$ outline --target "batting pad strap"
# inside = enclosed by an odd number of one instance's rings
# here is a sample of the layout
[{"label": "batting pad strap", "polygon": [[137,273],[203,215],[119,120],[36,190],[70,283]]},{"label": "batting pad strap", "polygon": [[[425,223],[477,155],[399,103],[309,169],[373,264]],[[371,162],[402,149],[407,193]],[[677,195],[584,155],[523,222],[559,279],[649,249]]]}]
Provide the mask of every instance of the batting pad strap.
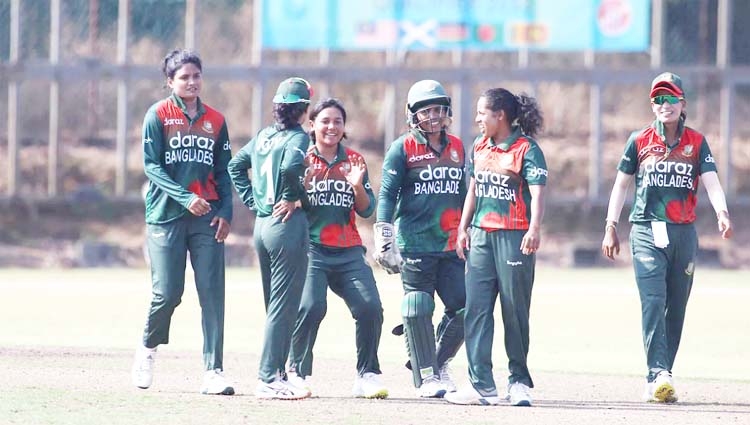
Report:
[{"label": "batting pad strap", "polygon": [[408,353],[410,358],[415,385],[420,387],[423,379],[438,374],[436,359],[435,337],[432,317],[435,306],[433,298],[428,293],[419,291],[405,293],[402,303],[402,313]]}]

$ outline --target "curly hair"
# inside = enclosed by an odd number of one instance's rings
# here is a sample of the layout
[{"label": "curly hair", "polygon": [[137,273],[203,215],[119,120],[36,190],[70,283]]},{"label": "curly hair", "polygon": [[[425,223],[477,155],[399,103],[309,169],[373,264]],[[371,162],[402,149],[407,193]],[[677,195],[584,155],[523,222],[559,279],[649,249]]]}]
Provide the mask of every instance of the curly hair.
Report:
[{"label": "curly hair", "polygon": [[273,115],[275,122],[275,126],[280,130],[284,130],[298,125],[300,117],[307,111],[309,104],[302,102],[296,103],[274,103],[273,110]]},{"label": "curly hair", "polygon": [[525,94],[515,95],[509,91],[503,88],[493,88],[484,92],[482,95],[486,100],[489,109],[495,112],[503,111],[512,125],[520,125],[523,134],[531,137],[535,136],[543,127],[543,116],[536,99]]}]

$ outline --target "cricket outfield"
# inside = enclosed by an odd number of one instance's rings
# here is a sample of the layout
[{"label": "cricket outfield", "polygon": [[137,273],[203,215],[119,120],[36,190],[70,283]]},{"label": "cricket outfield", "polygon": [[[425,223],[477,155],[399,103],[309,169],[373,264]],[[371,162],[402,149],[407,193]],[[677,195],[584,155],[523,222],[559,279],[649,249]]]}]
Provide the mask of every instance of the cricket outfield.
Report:
[{"label": "cricket outfield", "polygon": [[[601,424],[666,423],[675,424],[750,423],[750,366],[745,362],[750,351],[750,271],[731,271],[699,268],[688,309],[682,345],[673,371],[680,402],[673,406],[641,403],[645,364],[640,333],[640,309],[631,269],[566,269],[539,267],[532,300],[530,366],[535,383],[533,408],[454,406],[439,400],[422,400],[415,397],[410,374],[403,365],[406,358],[403,340],[389,333],[397,323],[402,290],[398,277],[375,271],[385,310],[385,324],[379,353],[385,381],[391,393],[387,400],[359,400],[349,397],[355,371],[354,325],[345,303],[329,291],[328,313],[319,332],[312,383],[314,398],[293,402],[257,400],[253,395],[264,323],[263,300],[258,270],[233,268],[227,271],[225,368],[239,395],[230,398],[198,395],[202,375],[200,313],[192,278],[188,274],[185,295],[173,318],[170,345],[159,347],[154,382],[150,390],[138,390],[129,383],[133,350],[140,337],[150,295],[149,273],[146,269],[0,270],[0,366],[5,373],[0,398],[0,424],[252,424],[476,424],[514,422],[533,424]],[[502,386],[507,374],[501,323],[497,322],[493,355],[497,385]],[[462,350],[451,365],[458,385],[467,384],[466,357]]]}]

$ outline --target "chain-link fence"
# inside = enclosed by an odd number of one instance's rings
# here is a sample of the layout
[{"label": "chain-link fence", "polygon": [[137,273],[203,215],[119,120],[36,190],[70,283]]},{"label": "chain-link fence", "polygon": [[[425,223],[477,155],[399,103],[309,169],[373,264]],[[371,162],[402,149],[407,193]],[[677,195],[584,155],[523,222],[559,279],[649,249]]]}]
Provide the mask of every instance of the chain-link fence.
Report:
[{"label": "chain-link fence", "polygon": [[[667,68],[683,73],[687,89],[689,123],[706,134],[721,164],[732,199],[750,198],[750,124],[744,118],[750,110],[750,78],[745,68],[750,62],[750,29],[744,24],[750,17],[750,2],[739,0],[665,0],[652,2],[652,13],[663,13],[661,50],[657,67],[652,53],[585,53],[511,52],[409,52],[395,64],[387,52],[291,51],[255,50],[256,25],[274,25],[254,18],[256,4],[249,0],[0,0],[0,117],[10,117],[0,121],[0,161],[17,171],[0,174],[0,194],[37,198],[94,190],[104,194],[135,195],[144,179],[141,165],[140,120],[150,104],[167,95],[159,68],[160,60],[169,49],[193,44],[204,60],[206,82],[202,97],[226,115],[236,150],[269,119],[270,97],[277,81],[291,73],[306,76],[318,89],[318,96],[331,95],[341,98],[349,110],[351,143],[374,156],[382,155],[384,141],[403,130],[402,105],[407,87],[418,78],[438,78],[451,88],[456,100],[456,130],[469,143],[476,131],[473,127],[474,100],[486,88],[499,85],[538,96],[546,117],[546,128],[542,136],[557,191],[575,197],[603,200],[614,176],[612,171],[629,132],[648,123],[652,116],[646,99],[650,77]],[[722,54],[722,7],[731,6],[727,69],[717,66]],[[731,79],[731,146],[727,145],[722,106],[727,78]],[[125,41],[120,10],[128,5]],[[383,93],[394,93],[392,100]],[[590,107],[595,100],[601,107]]]}]

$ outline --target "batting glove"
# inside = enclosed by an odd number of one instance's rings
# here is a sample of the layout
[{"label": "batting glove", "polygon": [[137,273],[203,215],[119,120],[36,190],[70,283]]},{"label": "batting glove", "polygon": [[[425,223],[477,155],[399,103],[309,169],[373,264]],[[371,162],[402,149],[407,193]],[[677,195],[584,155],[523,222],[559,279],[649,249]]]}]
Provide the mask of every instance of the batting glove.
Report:
[{"label": "batting glove", "polygon": [[375,254],[373,255],[375,262],[389,274],[395,274],[400,273],[403,260],[400,254],[399,249],[396,243],[394,227],[391,223],[383,222],[374,223]]}]

